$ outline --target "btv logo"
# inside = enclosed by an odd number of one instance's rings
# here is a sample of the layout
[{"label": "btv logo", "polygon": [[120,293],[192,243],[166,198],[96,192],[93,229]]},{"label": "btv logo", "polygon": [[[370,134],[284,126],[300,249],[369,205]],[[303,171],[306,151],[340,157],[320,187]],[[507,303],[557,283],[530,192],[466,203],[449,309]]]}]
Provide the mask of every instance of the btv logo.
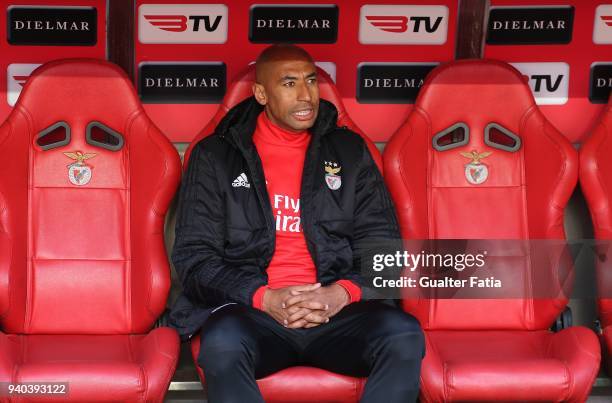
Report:
[{"label": "btv logo", "polygon": [[530,78],[535,81],[534,88],[534,92],[541,93],[542,83],[544,81],[545,90],[549,92],[553,92],[558,89],[564,76],[565,75],[557,75],[553,84],[553,76],[549,75],[532,75]]},{"label": "btv logo", "polygon": [[220,4],[167,5],[161,4],[146,4],[139,7],[138,31],[140,43],[223,43],[227,42],[228,18],[228,11],[227,6]]},{"label": "btv logo", "polygon": [[513,66],[528,78],[528,82],[538,105],[561,105],[566,103],[568,99],[569,75],[569,64],[560,62],[558,63],[511,63]]},{"label": "btv logo", "polygon": [[16,75],[12,76],[13,79],[22,89],[30,75]]},{"label": "btv logo", "polygon": [[601,5],[596,8],[595,15],[593,35],[593,42],[597,44],[612,44],[612,4],[610,5]]},{"label": "btv logo", "polygon": [[410,18],[403,16],[366,16],[366,19],[374,26],[383,31],[389,32],[400,33],[406,32],[408,29],[408,21],[414,22],[412,30],[413,32],[418,33],[421,27],[422,22],[424,25],[424,30],[429,33],[435,32],[438,28],[444,17],[437,17],[433,24],[430,17],[410,17]]},{"label": "btv logo", "polygon": [[211,24],[211,16],[194,16],[172,15],[144,15],[145,19],[152,25],[157,27],[160,29],[171,32],[182,32],[186,31],[188,27],[187,22],[188,20],[193,21],[192,30],[195,32],[199,31],[200,27],[200,22],[203,21],[204,29],[208,32],[212,32],[216,30],[223,16],[217,16]]},{"label": "btv logo", "polygon": [[15,105],[17,101],[22,89],[33,70],[40,66],[40,64],[26,64],[16,63],[8,65],[7,74],[7,102],[11,107]]},{"label": "btv logo", "polygon": [[359,42],[363,44],[424,44],[441,45],[447,41],[449,7],[443,6],[382,5],[363,5],[360,10]]}]

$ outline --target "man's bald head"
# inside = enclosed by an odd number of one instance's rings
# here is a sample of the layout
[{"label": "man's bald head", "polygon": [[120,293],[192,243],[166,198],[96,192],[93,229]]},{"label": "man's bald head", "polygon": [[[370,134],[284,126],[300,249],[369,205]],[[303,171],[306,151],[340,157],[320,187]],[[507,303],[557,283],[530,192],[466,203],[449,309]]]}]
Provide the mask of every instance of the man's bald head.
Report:
[{"label": "man's bald head", "polygon": [[263,50],[256,60],[256,82],[261,83],[265,80],[267,76],[266,73],[270,66],[273,62],[292,61],[306,61],[314,64],[312,57],[303,49],[297,46],[289,44],[278,44],[267,47],[264,51]]}]

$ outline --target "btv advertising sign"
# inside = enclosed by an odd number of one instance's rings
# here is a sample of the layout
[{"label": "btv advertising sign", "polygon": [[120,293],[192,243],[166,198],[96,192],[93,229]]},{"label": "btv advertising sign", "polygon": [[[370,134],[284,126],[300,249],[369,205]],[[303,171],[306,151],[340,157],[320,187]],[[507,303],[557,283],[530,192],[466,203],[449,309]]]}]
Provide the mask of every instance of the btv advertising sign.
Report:
[{"label": "btv advertising sign", "polygon": [[147,4],[139,6],[138,17],[138,36],[141,43],[151,44],[155,43],[194,44],[221,44],[227,42],[228,24],[228,10],[226,5],[220,4],[201,4],[181,5]]},{"label": "btv advertising sign", "polygon": [[16,103],[23,87],[31,74],[35,69],[42,64],[32,64],[17,63],[8,65],[7,74],[7,102],[12,108]]},{"label": "btv advertising sign", "polygon": [[569,76],[570,69],[567,63],[560,62],[556,63],[509,63],[523,74],[529,78],[528,82],[538,105],[560,105],[565,104],[568,100]]},{"label": "btv advertising sign", "polygon": [[528,7],[494,7],[490,9],[486,43],[492,45],[502,45],[519,44],[528,45],[551,44],[567,44],[571,42],[574,16],[574,6],[530,6]]},{"label": "btv advertising sign", "polygon": [[253,5],[250,11],[249,40],[254,43],[278,43],[282,42],[301,43],[336,43],[338,31],[338,6],[334,5]]},{"label": "btv advertising sign", "polygon": [[594,25],[593,38],[593,42],[597,44],[612,44],[612,4],[607,5],[601,5],[596,8]]},{"label": "btv advertising sign", "polygon": [[65,46],[94,46],[97,42],[97,10],[93,7],[74,7],[16,6],[9,6],[7,12],[8,42],[13,45]]},{"label": "btv advertising sign", "polygon": [[359,27],[359,43],[364,44],[421,44],[440,45],[446,43],[448,30],[448,18],[449,12],[448,7],[442,6],[383,5],[365,5],[361,7]]}]

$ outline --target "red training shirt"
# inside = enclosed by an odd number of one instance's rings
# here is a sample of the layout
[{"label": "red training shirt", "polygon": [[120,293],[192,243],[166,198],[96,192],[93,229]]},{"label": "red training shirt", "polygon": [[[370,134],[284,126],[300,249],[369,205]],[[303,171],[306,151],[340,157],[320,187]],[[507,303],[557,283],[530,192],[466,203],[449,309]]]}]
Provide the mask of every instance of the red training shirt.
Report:
[{"label": "red training shirt", "polygon": [[[257,290],[253,297],[253,306],[260,309],[266,289],[276,289],[290,286],[316,283],[316,269],[307,247],[300,218],[300,192],[304,160],[311,136],[307,131],[296,133],[285,130],[273,124],[264,111],[259,115],[253,139],[262,163],[276,228],[276,247],[267,271],[269,284]],[[340,285],[349,293],[351,303],[361,299],[361,289],[349,280],[341,280],[336,283]]]}]

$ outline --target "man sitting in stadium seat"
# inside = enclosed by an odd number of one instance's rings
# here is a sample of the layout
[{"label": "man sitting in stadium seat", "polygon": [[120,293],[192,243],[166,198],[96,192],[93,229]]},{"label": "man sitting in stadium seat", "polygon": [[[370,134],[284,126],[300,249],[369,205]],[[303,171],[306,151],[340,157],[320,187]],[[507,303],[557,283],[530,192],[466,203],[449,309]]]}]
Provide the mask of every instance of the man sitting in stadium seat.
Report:
[{"label": "man sitting in stadium seat", "polygon": [[362,398],[363,402],[414,402],[418,395],[420,366],[424,351],[424,336],[417,321],[388,301],[375,300],[361,273],[360,251],[379,240],[398,241],[400,236],[393,206],[379,171],[363,139],[346,128],[337,127],[337,112],[332,103],[319,99],[316,68],[310,56],[301,48],[290,45],[274,45],[263,51],[256,63],[256,80],[251,97],[230,110],[211,135],[200,141],[193,149],[181,188],[173,260],[182,281],[186,299],[205,310],[206,314],[183,317],[195,329],[201,327],[201,346],[198,362],[204,371],[209,402],[263,402],[256,380],[291,366],[308,365],[351,376],[368,377]]}]

